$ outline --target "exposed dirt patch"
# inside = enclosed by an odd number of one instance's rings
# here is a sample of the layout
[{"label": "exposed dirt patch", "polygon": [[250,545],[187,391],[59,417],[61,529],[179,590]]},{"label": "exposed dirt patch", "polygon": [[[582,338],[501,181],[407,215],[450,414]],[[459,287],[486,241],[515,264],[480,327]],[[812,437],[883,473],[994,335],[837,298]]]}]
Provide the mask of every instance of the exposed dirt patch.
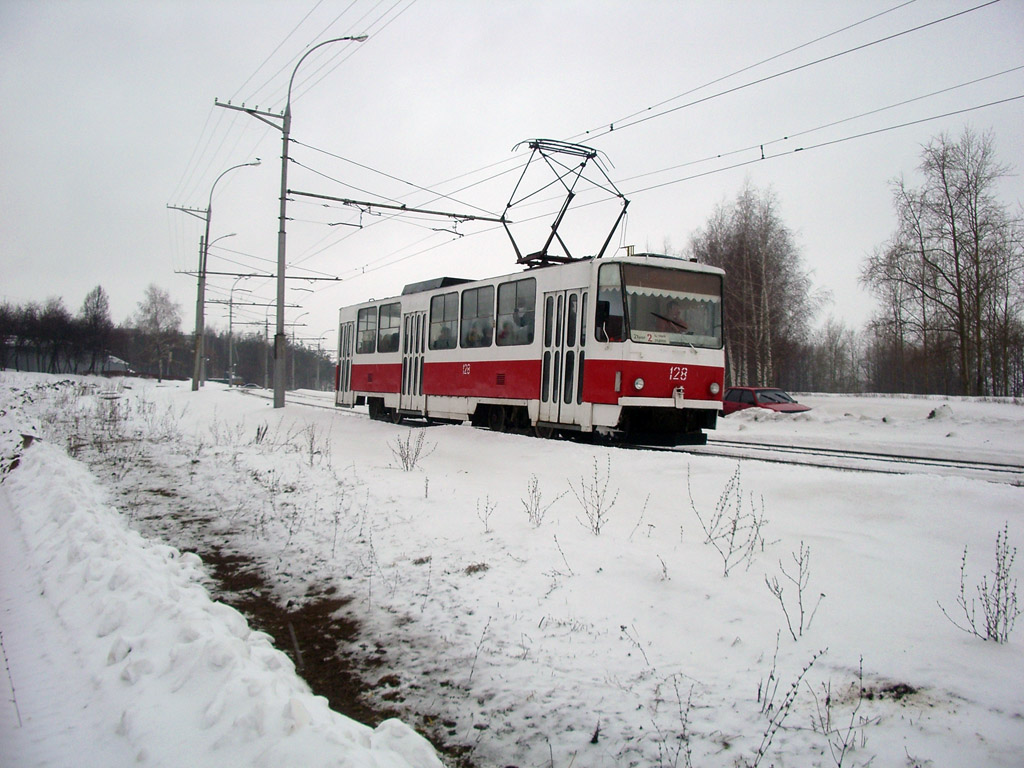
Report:
[{"label": "exposed dirt patch", "polygon": [[[366,695],[375,689],[387,689],[380,698],[385,701],[402,702],[400,677],[393,673],[383,674],[374,686],[366,683],[370,671],[384,664],[386,649],[379,645],[372,647],[358,643],[359,625],[340,613],[352,599],[337,595],[333,586],[319,591],[313,587],[301,603],[282,606],[254,560],[235,553],[225,553],[215,549],[209,552],[198,552],[216,585],[213,595],[245,615],[251,626],[272,636],[276,647],[292,658],[298,672],[315,694],[324,696],[335,711],[372,727],[391,717],[409,717],[409,713],[373,705]],[[446,729],[439,731],[437,722],[430,716],[414,715],[424,730],[434,735],[433,743],[448,765],[454,768],[474,768],[470,748],[441,742],[436,737],[447,730],[453,736],[455,731]]]},{"label": "exposed dirt patch", "polygon": [[891,683],[882,686],[873,691],[869,689],[865,691],[865,698],[870,699],[876,698],[881,699],[890,699],[896,701],[900,701],[918,693],[918,689],[908,684],[902,683]]},{"label": "exposed dirt patch", "polygon": [[339,617],[338,612],[350,601],[335,595],[330,588],[319,594],[309,594],[301,605],[280,606],[255,562],[243,556],[215,551],[200,554],[222,592],[218,597],[244,614],[253,627],[272,636],[276,647],[291,657],[297,670],[316,694],[324,696],[334,710],[373,727],[396,713],[368,706],[362,698],[369,687],[364,684],[352,658],[344,656],[339,650],[358,636],[358,626],[349,619]]}]

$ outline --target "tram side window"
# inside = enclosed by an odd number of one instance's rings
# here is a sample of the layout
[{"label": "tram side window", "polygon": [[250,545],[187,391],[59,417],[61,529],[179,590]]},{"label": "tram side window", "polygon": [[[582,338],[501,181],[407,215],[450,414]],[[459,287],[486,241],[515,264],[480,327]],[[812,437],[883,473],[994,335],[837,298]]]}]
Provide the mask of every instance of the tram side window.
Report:
[{"label": "tram side window", "polygon": [[502,284],[498,287],[497,345],[504,346],[532,344],[534,338],[535,324],[536,278],[530,278]]},{"label": "tram side window", "polygon": [[432,351],[456,348],[458,321],[458,295],[455,291],[447,294],[434,296],[431,300],[430,309],[429,347]]},{"label": "tram side window", "polygon": [[492,340],[494,323],[494,286],[485,286],[480,288],[465,290],[462,295],[461,346],[469,348],[490,346]]},{"label": "tram side window", "polygon": [[378,351],[382,353],[399,351],[399,335],[401,312],[401,306],[398,302],[380,306],[379,317]]},{"label": "tram side window", "polygon": [[602,266],[599,272],[597,301],[596,306],[595,334],[598,341],[607,342],[622,342],[624,335],[624,327],[623,294],[620,268],[618,264],[607,264]]},{"label": "tram side window", "polygon": [[357,337],[356,352],[359,354],[374,353],[376,348],[377,312],[377,307],[369,307],[359,310],[357,317]]}]

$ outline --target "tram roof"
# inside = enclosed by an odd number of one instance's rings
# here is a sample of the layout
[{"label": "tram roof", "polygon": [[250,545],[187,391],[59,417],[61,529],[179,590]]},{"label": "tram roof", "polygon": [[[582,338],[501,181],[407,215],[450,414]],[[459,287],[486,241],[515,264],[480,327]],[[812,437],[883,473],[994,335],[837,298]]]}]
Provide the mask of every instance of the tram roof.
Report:
[{"label": "tram roof", "polygon": [[414,283],[408,284],[402,289],[402,295],[408,295],[471,282],[473,281],[469,279],[446,276],[426,280]]}]

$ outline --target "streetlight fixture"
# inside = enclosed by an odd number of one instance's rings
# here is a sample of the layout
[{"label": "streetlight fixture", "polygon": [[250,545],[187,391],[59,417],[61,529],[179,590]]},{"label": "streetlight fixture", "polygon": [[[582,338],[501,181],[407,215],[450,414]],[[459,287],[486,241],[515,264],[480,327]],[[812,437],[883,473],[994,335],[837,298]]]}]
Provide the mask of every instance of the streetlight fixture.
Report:
[{"label": "streetlight fixture", "polygon": [[[291,93],[297,71],[306,58],[316,50],[326,45],[344,41],[363,42],[368,35],[346,36],[325,40],[307,50],[295,65],[289,80],[284,113],[278,114],[262,111],[256,108],[226,104],[216,101],[214,105],[246,112],[282,131],[282,158],[278,244],[277,255],[276,328],[274,344],[275,366],[273,408],[283,408],[285,404],[286,350],[287,341],[285,331],[286,242],[287,173],[289,158],[289,141],[291,122]],[[281,120],[280,124],[272,122],[266,118]]]},{"label": "streetlight fixture", "polygon": [[196,334],[192,386],[192,391],[198,391],[202,377],[204,353],[204,338],[205,334],[204,323],[206,268],[210,241],[209,237],[212,214],[212,200],[217,183],[230,171],[243,167],[260,165],[262,161],[258,158],[253,161],[236,165],[227,169],[216,178],[211,187],[205,218],[205,229],[200,257],[197,298],[196,321]]}]

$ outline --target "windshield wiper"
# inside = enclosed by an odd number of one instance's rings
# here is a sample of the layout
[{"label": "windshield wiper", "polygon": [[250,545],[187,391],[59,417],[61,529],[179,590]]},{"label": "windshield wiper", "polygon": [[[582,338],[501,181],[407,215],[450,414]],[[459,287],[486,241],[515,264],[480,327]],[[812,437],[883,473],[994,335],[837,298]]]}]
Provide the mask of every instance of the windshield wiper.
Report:
[{"label": "windshield wiper", "polygon": [[690,329],[685,324],[681,323],[652,311],[649,313],[657,318],[676,326],[686,332],[689,332]]}]

